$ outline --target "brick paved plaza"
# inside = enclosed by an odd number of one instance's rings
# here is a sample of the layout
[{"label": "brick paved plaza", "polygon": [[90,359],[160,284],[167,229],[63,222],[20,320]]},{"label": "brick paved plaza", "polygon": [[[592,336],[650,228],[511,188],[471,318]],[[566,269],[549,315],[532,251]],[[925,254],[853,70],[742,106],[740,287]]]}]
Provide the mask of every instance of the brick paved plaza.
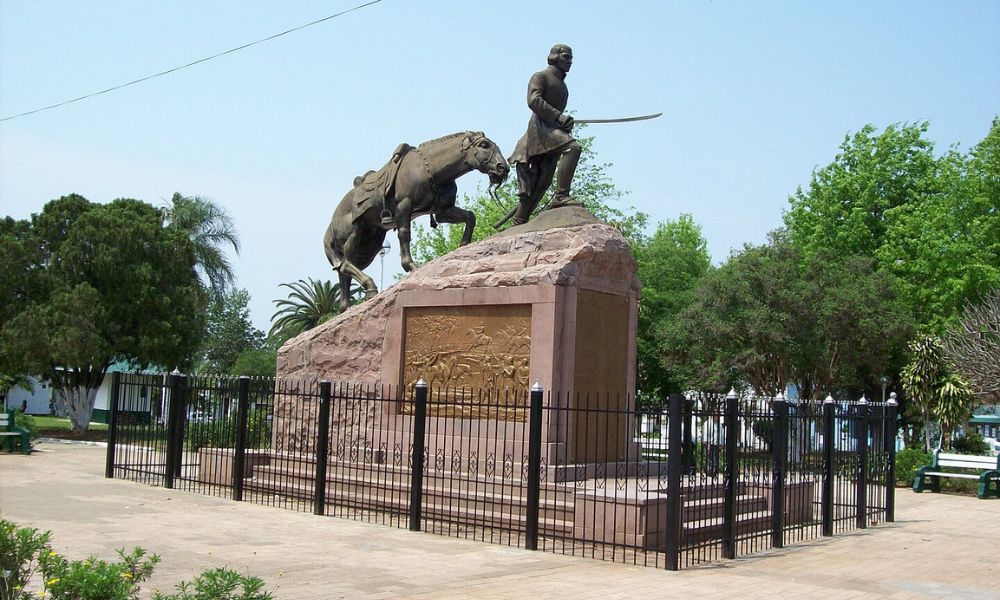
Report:
[{"label": "brick paved plaza", "polygon": [[263,577],[278,599],[379,598],[640,598],[651,597],[751,599],[758,598],[822,598],[826,600],[890,598],[1000,598],[1000,568],[996,557],[1000,540],[1000,501],[898,490],[896,522],[713,565],[676,572],[541,553],[277,509],[104,478],[104,447],[43,442],[32,456],[0,454],[0,515],[17,523],[53,531],[55,548],[71,558],[112,558],[115,549],[140,545],[164,558],[146,589],[166,590],[180,579],[189,579],[205,568],[225,566]]}]

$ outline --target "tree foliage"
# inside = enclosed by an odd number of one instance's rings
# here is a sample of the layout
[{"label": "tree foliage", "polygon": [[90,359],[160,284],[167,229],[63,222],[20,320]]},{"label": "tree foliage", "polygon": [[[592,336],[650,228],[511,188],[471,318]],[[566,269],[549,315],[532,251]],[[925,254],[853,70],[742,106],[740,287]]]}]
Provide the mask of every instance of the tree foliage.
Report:
[{"label": "tree foliage", "polygon": [[949,331],[944,339],[948,357],[956,369],[978,395],[1000,395],[1000,287],[988,295],[980,302],[968,304],[961,318]]},{"label": "tree foliage", "polygon": [[673,326],[681,310],[694,302],[693,290],[699,279],[709,271],[711,264],[706,241],[700,228],[689,214],[682,214],[676,221],[670,220],[660,223],[651,238],[635,247],[639,277],[643,285],[638,314],[638,386],[647,398],[684,390],[684,383],[663,365],[661,358],[665,352],[663,331]]},{"label": "tree foliage", "polygon": [[[273,301],[278,308],[272,317],[272,324],[268,335],[279,346],[289,339],[321,324],[340,313],[339,303],[340,291],[340,284],[334,284],[327,280],[315,280],[311,278],[291,283],[284,283],[280,285],[290,290],[288,298]],[[352,304],[357,303],[361,290],[356,284],[352,284]]]},{"label": "tree foliage", "polygon": [[861,257],[834,257],[823,254],[809,259],[780,231],[764,246],[747,246],[719,268],[708,272],[693,289],[694,303],[682,310],[673,326],[663,328],[664,366],[683,380],[687,387],[722,391],[743,381],[760,393],[776,396],[789,382],[797,386],[802,397],[815,397],[857,389],[859,382],[873,382],[893,363],[910,331],[910,321],[892,296],[891,278],[885,273],[875,270],[871,260]]},{"label": "tree foliage", "polygon": [[209,305],[206,322],[206,333],[202,348],[201,368],[213,373],[231,373],[240,355],[246,352],[260,350],[265,346],[266,337],[264,333],[253,326],[250,317],[249,305],[250,295],[245,289],[238,289],[219,297],[213,298]]},{"label": "tree foliage", "polygon": [[[574,178],[572,193],[574,198],[583,203],[588,210],[598,218],[617,227],[633,245],[643,241],[643,232],[649,215],[629,208],[627,212],[614,206],[624,198],[626,193],[616,187],[607,174],[612,164],[598,162],[593,146],[594,137],[585,137],[578,140],[584,148]],[[459,204],[476,215],[477,220],[472,239],[477,242],[497,232],[492,225],[503,218],[518,202],[516,177],[512,175],[497,191],[499,202],[490,197],[482,187],[473,196],[465,195]],[[443,225],[436,228],[425,228],[421,223],[414,227],[412,251],[415,260],[424,263],[458,248],[465,225]],[[539,203],[538,211],[547,204],[553,194],[550,189]]]},{"label": "tree foliage", "polygon": [[276,375],[277,355],[277,350],[274,344],[269,344],[261,348],[245,350],[237,356],[229,372],[231,375],[240,376],[244,375],[253,376],[272,377]]},{"label": "tree foliage", "polygon": [[843,256],[859,255],[876,258],[879,267],[894,273],[897,291],[920,325],[939,332],[955,319],[966,301],[1000,285],[1000,213],[996,209],[1000,191],[1000,120],[995,120],[987,137],[966,155],[952,149],[937,158],[933,145],[926,137],[928,123],[891,125],[879,134],[871,124],[845,139],[833,163],[814,171],[808,190],[799,189],[792,197],[784,219],[793,240],[809,258],[824,251]]},{"label": "tree foliage", "polygon": [[[19,262],[16,275],[3,281],[15,284],[10,296],[21,299],[13,309],[4,305],[11,317],[0,324],[0,370],[8,374],[31,374],[52,381],[54,389],[63,394],[75,430],[87,429],[95,395],[109,365],[120,360],[166,367],[186,366],[199,342],[203,325],[203,294],[194,271],[194,252],[188,239],[173,229],[161,227],[161,212],[147,203],[123,198],[106,205],[94,204],[75,194],[51,202],[28,223],[5,224],[5,244],[16,239],[16,256],[31,257]],[[25,284],[31,293],[16,287]]]},{"label": "tree foliage", "polygon": [[223,297],[235,281],[235,273],[224,249],[230,245],[238,255],[240,250],[240,241],[231,217],[223,207],[209,199],[197,196],[188,197],[175,193],[164,208],[164,218],[168,227],[179,231],[190,239],[195,253],[197,270],[204,286],[218,299]]},{"label": "tree foliage", "polygon": [[920,335],[909,344],[909,361],[903,369],[901,375],[901,384],[908,397],[908,407],[920,417],[923,423],[926,450],[932,449],[931,432],[931,422],[936,419],[941,425],[941,442],[946,449],[950,444],[951,433],[956,426],[963,424],[971,413],[974,394],[962,378],[950,367],[942,340],[935,335]]}]

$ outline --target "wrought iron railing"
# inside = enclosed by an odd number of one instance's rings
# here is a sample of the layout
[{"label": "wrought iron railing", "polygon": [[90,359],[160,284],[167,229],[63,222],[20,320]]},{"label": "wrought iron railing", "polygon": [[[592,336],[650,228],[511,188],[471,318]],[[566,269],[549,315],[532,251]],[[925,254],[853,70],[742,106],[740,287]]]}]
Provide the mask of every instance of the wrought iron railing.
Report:
[{"label": "wrought iron railing", "polygon": [[668,397],[665,411],[636,411],[631,395],[552,393],[537,388],[519,392],[438,390],[281,379],[115,373],[114,378],[106,476],[323,515],[360,520],[536,550],[675,569],[721,560],[893,520],[893,476],[896,409],[894,404],[773,399],[696,393]]}]

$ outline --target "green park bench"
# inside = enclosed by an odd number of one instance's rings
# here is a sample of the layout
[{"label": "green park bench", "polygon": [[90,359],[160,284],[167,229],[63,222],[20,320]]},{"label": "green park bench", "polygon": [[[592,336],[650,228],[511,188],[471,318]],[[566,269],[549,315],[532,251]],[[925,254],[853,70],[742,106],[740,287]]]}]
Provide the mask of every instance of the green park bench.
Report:
[{"label": "green park bench", "polygon": [[19,438],[20,446],[22,454],[30,454],[30,446],[29,431],[22,427],[15,426],[15,410],[8,410],[10,411],[0,412],[0,439],[2,439],[4,448],[9,452],[13,452],[14,445]]},{"label": "green park bench", "polygon": [[[928,489],[935,492],[940,492],[940,478],[979,479],[977,497],[983,499],[993,496],[1000,498],[1000,456],[980,456],[942,453],[940,449],[934,452],[933,463],[918,470],[913,483],[913,490],[918,493]],[[948,471],[944,469],[955,469],[978,470],[979,474]]]}]

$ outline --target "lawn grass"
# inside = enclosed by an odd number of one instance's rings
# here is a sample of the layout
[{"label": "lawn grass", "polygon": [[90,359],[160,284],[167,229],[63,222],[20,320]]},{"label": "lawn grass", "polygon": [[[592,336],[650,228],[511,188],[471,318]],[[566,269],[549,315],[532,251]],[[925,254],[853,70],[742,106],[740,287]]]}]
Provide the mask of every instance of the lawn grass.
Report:
[{"label": "lawn grass", "polygon": [[[63,430],[67,431],[71,430],[71,424],[69,419],[52,416],[31,415],[36,426],[39,431],[52,431]],[[98,423],[90,422],[89,431],[107,431],[107,425],[102,423]]]}]

